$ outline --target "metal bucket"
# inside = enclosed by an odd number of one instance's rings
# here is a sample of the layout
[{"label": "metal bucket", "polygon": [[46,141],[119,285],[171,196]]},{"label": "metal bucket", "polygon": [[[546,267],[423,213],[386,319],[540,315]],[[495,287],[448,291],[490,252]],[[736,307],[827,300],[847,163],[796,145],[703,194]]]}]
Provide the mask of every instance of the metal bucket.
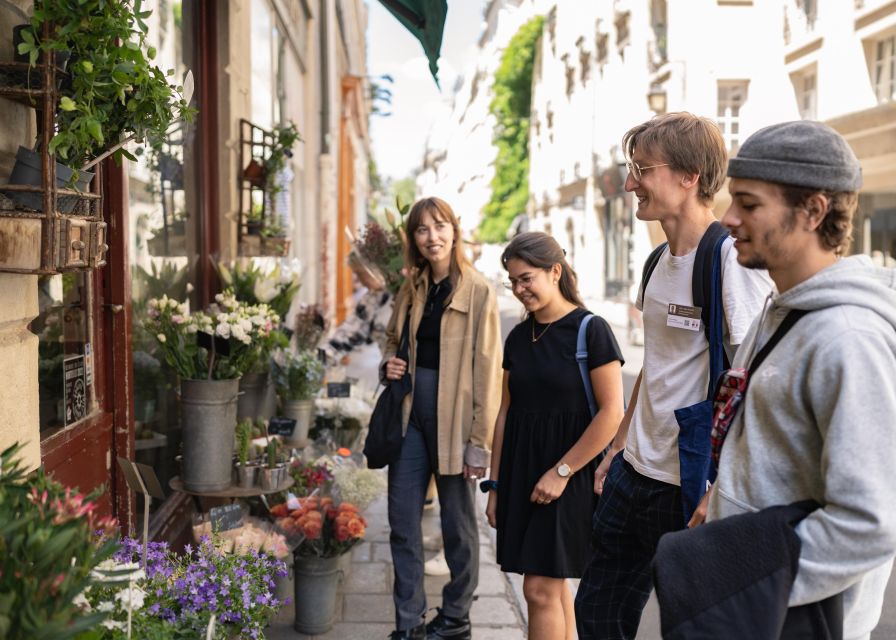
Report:
[{"label": "metal bucket", "polygon": [[235,427],[239,379],[225,380],[181,380],[181,422],[183,434],[182,450],[183,458],[182,465],[183,485],[186,490],[198,492],[223,490],[231,487]]},{"label": "metal bucket", "polygon": [[287,444],[296,447],[304,447],[308,441],[308,436],[314,412],[314,400],[283,400],[282,402],[283,410],[282,412],[284,417],[296,420],[296,425],[291,437],[283,439]]},{"label": "metal bucket", "polygon": [[339,557],[325,558],[295,556],[294,561],[294,605],[295,615],[294,630],[307,635],[316,635],[326,633],[335,624],[337,591],[341,573],[338,568]]},{"label": "metal bucket", "polygon": [[269,399],[269,392],[270,384],[268,371],[248,373],[241,378],[239,388],[241,393],[238,402],[237,415],[238,419],[248,418],[255,419],[260,417],[266,420],[272,416],[274,411],[273,404]]}]

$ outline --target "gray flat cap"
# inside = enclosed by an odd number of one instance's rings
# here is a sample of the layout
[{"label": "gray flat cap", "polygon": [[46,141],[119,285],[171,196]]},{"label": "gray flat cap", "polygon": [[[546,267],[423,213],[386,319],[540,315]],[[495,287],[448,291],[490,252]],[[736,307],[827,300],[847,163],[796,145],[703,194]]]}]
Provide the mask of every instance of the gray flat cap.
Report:
[{"label": "gray flat cap", "polygon": [[737,155],[729,160],[727,173],[729,177],[761,180],[790,185],[815,188],[830,191],[858,191],[862,185],[862,176],[860,163],[844,138],[831,127],[816,121],[794,121],[769,126],[759,130],[747,138],[740,148]]}]

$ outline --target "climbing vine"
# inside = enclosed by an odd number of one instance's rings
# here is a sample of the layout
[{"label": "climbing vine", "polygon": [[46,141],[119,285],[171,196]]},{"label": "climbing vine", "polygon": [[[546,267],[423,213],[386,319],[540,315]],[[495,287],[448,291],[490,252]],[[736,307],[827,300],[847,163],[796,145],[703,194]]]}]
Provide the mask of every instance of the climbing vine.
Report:
[{"label": "climbing vine", "polygon": [[528,199],[528,143],[530,122],[532,77],[537,44],[541,36],[544,18],[539,16],[524,24],[510,41],[503,54],[500,66],[495,75],[494,84],[494,97],[489,106],[490,113],[495,116],[496,124],[493,141],[497,149],[491,199],[484,209],[484,213],[479,232],[480,239],[486,242],[502,242],[514,217],[525,212]]}]

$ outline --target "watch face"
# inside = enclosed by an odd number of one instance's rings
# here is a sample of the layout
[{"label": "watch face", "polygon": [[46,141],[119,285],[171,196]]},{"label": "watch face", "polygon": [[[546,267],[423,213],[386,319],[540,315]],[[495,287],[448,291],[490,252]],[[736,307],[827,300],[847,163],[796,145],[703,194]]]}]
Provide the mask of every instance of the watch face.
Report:
[{"label": "watch face", "polygon": [[570,468],[568,464],[565,463],[558,466],[557,469],[558,474],[562,477],[568,477],[570,474]]}]

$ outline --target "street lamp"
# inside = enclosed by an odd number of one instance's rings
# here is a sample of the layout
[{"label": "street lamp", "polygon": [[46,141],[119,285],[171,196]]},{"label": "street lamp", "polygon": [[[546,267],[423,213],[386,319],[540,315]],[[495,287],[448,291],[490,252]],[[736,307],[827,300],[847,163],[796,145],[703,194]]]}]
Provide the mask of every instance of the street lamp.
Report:
[{"label": "street lamp", "polygon": [[648,104],[650,109],[659,115],[666,112],[667,102],[667,96],[663,87],[658,84],[652,84],[647,95]]}]

